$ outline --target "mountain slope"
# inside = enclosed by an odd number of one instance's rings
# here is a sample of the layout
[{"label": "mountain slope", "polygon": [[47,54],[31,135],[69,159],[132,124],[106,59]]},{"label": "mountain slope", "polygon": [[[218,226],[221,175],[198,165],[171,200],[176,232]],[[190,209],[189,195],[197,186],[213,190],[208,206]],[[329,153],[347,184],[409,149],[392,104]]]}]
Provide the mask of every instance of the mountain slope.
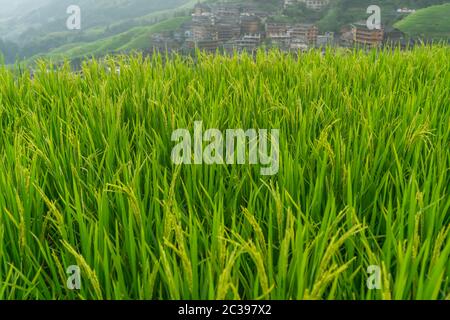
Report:
[{"label": "mountain slope", "polygon": [[395,26],[402,31],[411,36],[418,36],[426,38],[439,38],[450,39],[450,3],[442,5],[438,5],[419,10],[415,13],[398,22]]},{"label": "mountain slope", "polygon": [[[81,43],[92,43],[118,35],[138,27],[148,27],[173,16],[177,10],[186,10],[189,6],[193,6],[196,1],[192,0],[80,0],[76,1],[81,9],[82,26],[81,30],[67,30],[66,21],[69,16],[66,12],[67,7],[72,4],[73,0],[42,0],[40,8],[32,7],[22,13],[11,13],[9,18],[0,18],[0,38],[17,43],[21,49],[14,53],[9,48],[16,47],[12,44],[0,45],[0,52],[5,46],[9,49],[7,55],[8,62],[12,63],[17,58],[26,59],[36,55],[48,54],[59,48]],[[21,0],[22,7],[26,5],[28,0]],[[5,0],[1,0],[0,8],[2,8]],[[10,11],[19,10],[20,6]]]},{"label": "mountain slope", "polygon": [[[94,27],[103,26],[103,27],[123,21],[134,19],[152,13],[164,10],[176,8],[191,1],[189,0],[83,0],[79,0],[75,3],[81,8],[82,20],[82,32]],[[66,25],[66,21],[69,15],[66,12],[67,8],[75,2],[72,0],[50,0],[44,2],[42,6],[31,11],[25,11],[26,15],[20,15],[16,13],[14,17],[3,22],[3,28],[4,32],[2,37],[17,40],[24,42],[37,36],[43,36],[55,32],[67,32]]]},{"label": "mountain slope", "polygon": [[55,49],[47,53],[36,55],[29,60],[34,60],[40,57],[46,57],[54,60],[75,59],[83,57],[100,55],[111,52],[135,50],[148,48],[150,45],[150,36],[155,33],[163,31],[176,29],[181,26],[182,23],[187,21],[188,17],[176,17],[152,25],[146,26],[136,27],[122,33],[95,41],[91,42],[78,42],[65,45]]},{"label": "mountain slope", "polygon": [[396,12],[396,9],[406,7],[416,9],[425,8],[434,5],[442,4],[448,2],[448,0],[380,0],[376,1],[372,0],[330,0],[330,7],[325,16],[318,24],[322,31],[330,30],[337,31],[344,25],[358,21],[367,19],[368,15],[366,11],[370,5],[378,5],[381,9],[381,17],[382,23],[386,26],[391,26],[395,23],[404,18],[404,16]]}]

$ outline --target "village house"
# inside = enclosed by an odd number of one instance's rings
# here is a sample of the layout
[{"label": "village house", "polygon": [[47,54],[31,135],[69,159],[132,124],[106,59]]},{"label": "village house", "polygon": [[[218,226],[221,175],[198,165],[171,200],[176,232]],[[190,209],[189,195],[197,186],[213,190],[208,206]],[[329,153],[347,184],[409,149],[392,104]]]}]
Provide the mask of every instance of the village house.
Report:
[{"label": "village house", "polygon": [[325,47],[334,45],[334,40],[335,42],[334,36],[334,32],[326,32],[325,34],[321,35],[317,35],[317,39],[316,44],[317,47]]},{"label": "village house", "polygon": [[[309,46],[313,46],[316,44],[318,33],[318,29],[316,25],[310,24],[293,24],[293,25],[285,23],[266,23],[266,36],[274,45],[282,48],[285,47],[295,47],[302,43]],[[291,46],[291,43],[295,43],[295,44]]]},{"label": "village house", "polygon": [[384,32],[383,28],[379,29],[375,29],[371,30],[368,28],[366,23],[354,23],[351,30],[354,45],[361,45],[370,48],[376,47],[380,47],[382,44],[384,36]]},{"label": "village house", "polygon": [[209,12],[206,5],[199,4],[194,8],[194,12],[192,16],[192,22],[191,26],[192,40],[197,41],[207,39],[212,39],[216,38],[215,34],[215,30],[213,30],[214,20],[213,16],[210,11]]},{"label": "village house", "polygon": [[268,39],[284,37],[288,36],[287,33],[289,26],[288,24],[284,23],[267,23],[266,26],[266,36]]},{"label": "village house", "polygon": [[298,38],[296,39],[292,39],[289,45],[290,52],[291,51],[303,51],[301,52],[308,50],[309,46],[308,47],[306,39]]},{"label": "village house", "polygon": [[329,4],[329,0],[284,0],[284,7],[286,8],[300,2],[300,3],[304,3],[305,5],[308,9],[317,10],[321,10],[326,6]]},{"label": "village house", "polygon": [[318,27],[312,24],[296,24],[290,27],[289,27],[287,32],[291,39],[306,39],[306,44],[311,45],[315,45],[317,40],[318,32]]},{"label": "village house", "polygon": [[415,9],[403,8],[399,8],[398,10],[397,8],[397,13],[403,14],[407,14],[414,13],[417,11]]},{"label": "village house", "polygon": [[217,32],[217,39],[221,42],[227,42],[227,41],[239,38],[241,31],[239,24],[232,24],[220,23],[215,25]]},{"label": "village house", "polygon": [[257,16],[251,15],[242,15],[241,17],[240,24],[241,34],[251,34],[260,33],[262,30],[261,25],[261,21]]},{"label": "village house", "polygon": [[235,44],[239,52],[240,51],[245,51],[243,50],[250,52],[254,51],[260,46],[262,39],[261,34],[247,34],[242,37],[242,38],[235,41]]},{"label": "village house", "polygon": [[212,13],[218,17],[231,16],[239,16],[241,11],[240,5],[231,3],[219,3],[219,4],[212,7]]},{"label": "village house", "polygon": [[208,5],[204,3],[198,3],[194,6],[194,10],[193,15],[200,16],[206,14],[211,14],[211,7]]}]

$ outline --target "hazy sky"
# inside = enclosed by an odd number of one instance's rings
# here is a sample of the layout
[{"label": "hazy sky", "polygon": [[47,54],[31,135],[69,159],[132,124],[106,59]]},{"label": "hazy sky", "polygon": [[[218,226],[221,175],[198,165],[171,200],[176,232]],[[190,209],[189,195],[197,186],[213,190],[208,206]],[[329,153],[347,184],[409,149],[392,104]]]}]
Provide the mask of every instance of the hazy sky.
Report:
[{"label": "hazy sky", "polygon": [[11,17],[11,14],[17,15],[24,14],[36,8],[49,2],[49,0],[0,0],[0,16],[5,17]]},{"label": "hazy sky", "polygon": [[[53,0],[0,0],[0,17],[5,18],[11,18],[15,16],[22,16],[28,13],[33,10],[51,2]],[[166,1],[164,0],[148,0],[149,2],[158,3],[158,2],[163,3]],[[73,0],[73,4],[77,4],[77,0]],[[93,4],[97,0],[91,0]],[[109,0],[112,2],[118,0]],[[125,1],[121,0],[119,1]]]}]

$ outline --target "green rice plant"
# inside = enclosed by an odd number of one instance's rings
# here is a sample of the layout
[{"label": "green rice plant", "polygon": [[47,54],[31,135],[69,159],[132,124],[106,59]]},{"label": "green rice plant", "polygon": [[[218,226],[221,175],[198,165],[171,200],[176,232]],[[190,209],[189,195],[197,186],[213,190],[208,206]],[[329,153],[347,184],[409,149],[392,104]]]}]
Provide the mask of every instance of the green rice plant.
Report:
[{"label": "green rice plant", "polygon": [[[418,47],[410,51],[391,50],[366,52],[340,50],[312,51],[296,56],[274,51],[258,52],[255,57],[245,54],[230,57],[198,53],[195,58],[154,56],[148,59],[137,56],[110,57],[103,61],[84,62],[81,75],[71,71],[68,64],[57,68],[41,61],[33,79],[17,70],[0,68],[0,299],[450,299],[450,47]],[[178,128],[193,129],[194,121],[203,121],[204,128],[280,129],[280,168],[277,175],[261,176],[256,165],[173,165],[171,133]],[[70,265],[77,265],[81,272],[81,290],[70,290],[66,285]],[[381,286],[373,290],[367,286],[369,266],[379,266]],[[120,66],[120,73],[108,72]]]}]

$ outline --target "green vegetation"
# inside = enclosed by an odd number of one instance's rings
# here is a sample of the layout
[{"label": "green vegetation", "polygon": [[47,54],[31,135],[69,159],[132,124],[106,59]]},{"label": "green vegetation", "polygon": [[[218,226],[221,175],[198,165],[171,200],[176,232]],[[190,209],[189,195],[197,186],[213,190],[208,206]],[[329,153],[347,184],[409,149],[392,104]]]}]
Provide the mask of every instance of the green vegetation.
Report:
[{"label": "green vegetation", "polygon": [[422,8],[437,4],[441,4],[447,2],[446,0],[381,0],[377,1],[369,0],[332,0],[330,4],[329,8],[318,23],[319,26],[322,31],[339,31],[340,28],[345,25],[367,19],[368,15],[366,11],[369,5],[376,5],[380,6],[382,15],[382,22],[385,27],[389,28],[398,21],[404,18],[404,14],[398,14],[395,9],[406,7],[416,9]]},{"label": "green vegetation", "polygon": [[[95,61],[83,64],[83,76],[71,73],[68,65],[57,72],[43,62],[34,79],[0,68],[0,159],[0,299],[126,299],[130,298],[153,299],[243,299],[439,299],[450,298],[450,57],[450,47],[420,48],[405,52],[327,52],[312,51],[296,58],[275,51],[258,54],[255,60],[247,55],[230,57],[202,55],[195,60],[178,57],[163,62],[162,56],[150,59],[124,57],[101,64]],[[263,177],[256,166],[210,165],[175,166],[170,161],[173,129],[193,127],[195,120],[202,120],[205,128],[255,128],[280,129],[280,170],[277,176]],[[70,291],[65,288],[68,266],[79,265],[82,271],[82,290]],[[381,266],[382,290],[368,290],[366,285],[368,265]],[[108,73],[108,67],[121,66],[121,74]]]},{"label": "green vegetation", "polygon": [[398,22],[395,26],[402,31],[411,36],[416,36],[424,38],[450,39],[450,3],[446,4],[434,6],[419,10],[415,13]]}]

